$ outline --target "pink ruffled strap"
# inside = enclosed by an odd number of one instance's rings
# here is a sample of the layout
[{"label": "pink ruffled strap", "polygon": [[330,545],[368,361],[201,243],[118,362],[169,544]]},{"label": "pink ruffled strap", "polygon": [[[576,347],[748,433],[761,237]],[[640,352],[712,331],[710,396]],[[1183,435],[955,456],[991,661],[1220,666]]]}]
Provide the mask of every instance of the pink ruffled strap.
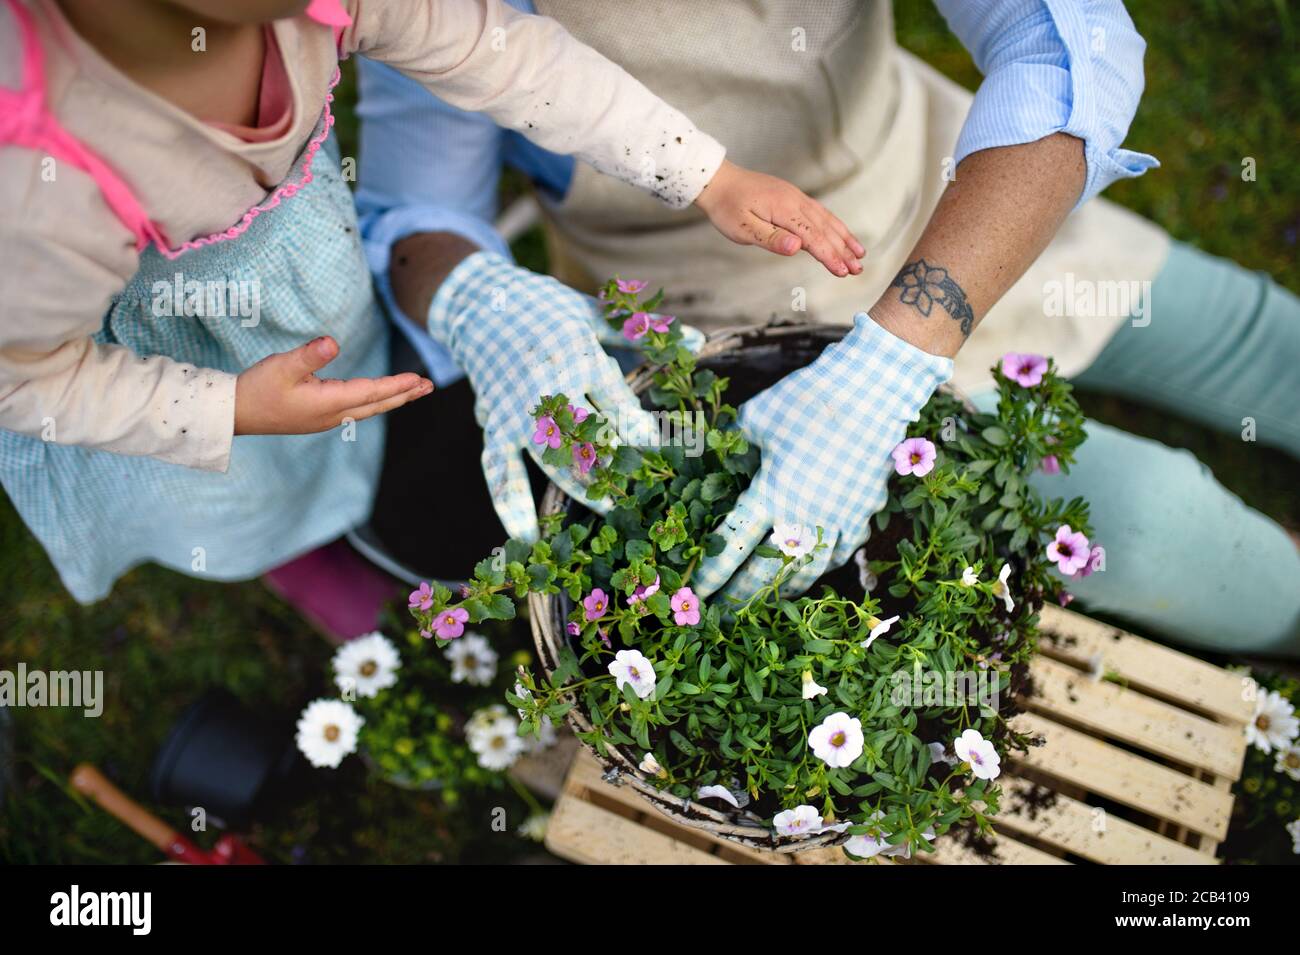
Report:
[{"label": "pink ruffled strap", "polygon": [[344,28],[352,24],[352,19],[343,6],[341,0],[311,0],[304,14],[309,18],[318,23],[332,27],[336,46],[339,45]]},{"label": "pink ruffled strap", "polygon": [[43,50],[30,11],[17,0],[7,0],[21,35],[22,88],[17,91],[0,87],[0,144],[10,144],[44,152],[81,170],[93,179],[111,210],[136,238],[138,252],[152,242],[162,247],[166,245],[160,230],[150,219],[125,182],[105,162],[66,131],[47,108]]}]

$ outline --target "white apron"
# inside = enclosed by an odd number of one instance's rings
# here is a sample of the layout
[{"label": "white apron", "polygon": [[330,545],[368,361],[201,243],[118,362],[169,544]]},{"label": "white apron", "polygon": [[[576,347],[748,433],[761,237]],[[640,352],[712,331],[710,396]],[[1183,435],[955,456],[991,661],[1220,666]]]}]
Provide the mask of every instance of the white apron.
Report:
[{"label": "white apron", "polygon": [[[736,246],[716,232],[697,209],[677,213],[643,192],[578,164],[567,196],[560,203],[545,203],[553,272],[567,283],[589,291],[612,273],[647,279],[669,291],[665,309],[708,331],[782,321],[851,324],[853,315],[873,305],[905,262],[946,185],[944,174],[971,102],[971,94],[895,45],[891,7],[885,0],[664,0],[595,4],[581,0],[536,0],[538,12],[558,19],[569,31],[623,67],[725,145],[733,162],[789,180],[822,202],[849,225],[868,250],[862,276],[838,280],[806,254],[786,260],[752,247]],[[957,358],[954,383],[971,393],[989,385],[988,369],[1008,350],[1052,354],[1067,375],[1086,369],[1127,316],[1084,317],[1076,314],[1047,314],[1045,284],[1151,280],[1164,262],[1169,241],[1162,229],[1105,200],[1093,200],[1070,216],[1048,249],[987,315]],[[689,24],[689,30],[664,29],[669,24]]]}]

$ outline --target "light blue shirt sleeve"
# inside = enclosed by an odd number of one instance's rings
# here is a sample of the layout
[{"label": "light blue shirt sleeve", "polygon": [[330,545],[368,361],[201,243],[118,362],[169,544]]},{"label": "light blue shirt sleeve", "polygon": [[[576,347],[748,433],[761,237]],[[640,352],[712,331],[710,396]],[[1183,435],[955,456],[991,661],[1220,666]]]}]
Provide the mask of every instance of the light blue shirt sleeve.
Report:
[{"label": "light blue shirt sleeve", "polygon": [[969,51],[984,77],[958,140],[953,160],[958,163],[971,153],[987,148],[1031,142],[1060,131],[1085,141],[1086,177],[1076,208],[1117,179],[1135,177],[1160,163],[1152,156],[1121,148],[1145,85],[1142,62],[1146,45],[1120,0],[934,0],[949,26]]}]

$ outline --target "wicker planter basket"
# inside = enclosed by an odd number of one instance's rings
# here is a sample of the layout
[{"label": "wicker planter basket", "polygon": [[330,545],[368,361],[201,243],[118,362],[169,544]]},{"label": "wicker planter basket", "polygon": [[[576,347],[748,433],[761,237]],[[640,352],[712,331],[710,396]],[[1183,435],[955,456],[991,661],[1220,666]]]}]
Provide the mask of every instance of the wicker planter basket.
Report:
[{"label": "wicker planter basket", "polygon": [[[617,745],[607,745],[606,757],[587,747],[602,766],[605,782],[630,787],[663,814],[680,823],[751,848],[789,853],[838,845],[850,838],[844,833],[827,832],[805,836],[779,836],[756,814],[743,810],[723,811],[661,791],[639,767],[639,757]],[[729,375],[732,369],[771,370],[776,378],[814,360],[824,347],[844,337],[846,328],[823,325],[791,325],[727,334],[711,339],[699,353],[700,364]],[[565,631],[566,615],[572,609],[566,594],[543,595],[533,593],[529,597],[531,626],[540,665],[548,679],[558,665],[559,653],[569,639]],[[573,505],[557,486],[550,484],[539,507],[542,515],[562,513]],[[594,728],[579,706],[572,708],[566,718],[577,732],[591,732]],[[642,394],[651,385],[652,371],[641,368],[628,379],[635,393]],[[729,402],[736,405],[749,396],[734,387],[728,394]]]}]

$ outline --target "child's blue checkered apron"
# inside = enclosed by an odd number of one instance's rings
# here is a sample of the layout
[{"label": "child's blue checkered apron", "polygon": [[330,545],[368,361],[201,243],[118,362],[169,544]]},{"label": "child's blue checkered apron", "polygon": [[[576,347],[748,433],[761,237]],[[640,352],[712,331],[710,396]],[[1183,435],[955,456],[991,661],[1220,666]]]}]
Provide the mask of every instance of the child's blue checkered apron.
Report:
[{"label": "child's blue checkered apron", "polygon": [[[252,577],[339,536],[368,517],[378,479],[384,440],[383,415],[314,435],[235,437],[227,474],[204,472],[144,457],[129,457],[48,442],[0,429],[0,481],[28,526],[44,546],[70,592],[84,603],[106,596],[116,578],[140,562],[151,561],[197,576],[228,580]],[[336,338],[340,356],[321,373],[331,378],[372,377],[388,373],[387,323],[376,308],[358,234],[352,197],[340,174],[337,158],[328,144],[311,159],[311,182],[255,218],[239,237],[189,250],[171,262],[151,246],[141,256],[140,269],[112,306],[96,341],[124,345],[141,356],[159,355],[236,374],[270,354],[291,350],[324,333]],[[261,319],[251,328],[239,317],[155,317],[155,282],[171,290],[178,272],[186,282],[257,282]],[[286,181],[300,182],[309,156],[305,150]]]}]

